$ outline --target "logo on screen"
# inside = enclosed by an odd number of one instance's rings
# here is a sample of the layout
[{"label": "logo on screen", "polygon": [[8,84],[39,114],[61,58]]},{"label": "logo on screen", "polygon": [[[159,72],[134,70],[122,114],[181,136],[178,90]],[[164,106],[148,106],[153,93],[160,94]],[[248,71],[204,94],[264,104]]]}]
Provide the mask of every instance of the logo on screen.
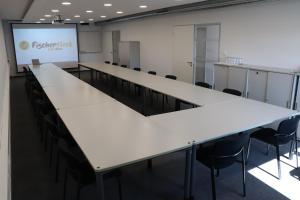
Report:
[{"label": "logo on screen", "polygon": [[20,49],[25,50],[27,50],[29,47],[29,43],[26,41],[21,41],[19,44]]}]

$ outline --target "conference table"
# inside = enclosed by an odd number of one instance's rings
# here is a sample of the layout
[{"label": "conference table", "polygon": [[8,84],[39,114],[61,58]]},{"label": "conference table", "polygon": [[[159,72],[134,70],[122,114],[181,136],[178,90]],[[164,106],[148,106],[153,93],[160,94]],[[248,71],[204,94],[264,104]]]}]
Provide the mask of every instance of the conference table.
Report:
[{"label": "conference table", "polygon": [[81,67],[87,68],[91,70],[91,77],[93,80],[93,71],[96,71],[108,74],[109,75],[141,86],[158,92],[192,104],[199,106],[203,106],[209,104],[213,104],[232,100],[238,98],[238,97],[232,95],[201,87],[180,81],[176,80],[168,79],[164,77],[152,75],[142,71],[136,71],[129,68],[125,68],[118,66],[102,63],[79,63],[79,73]]},{"label": "conference table", "polygon": [[[178,151],[186,151],[186,157],[184,199],[193,197],[193,189],[195,173],[194,169],[196,150],[197,145],[205,142],[248,130],[280,120],[298,115],[298,112],[264,103],[230,95],[216,91],[198,87],[178,81],[167,81],[161,77],[138,72],[120,67],[121,71],[112,65],[89,64],[90,68],[94,65],[97,70],[142,86],[200,106],[197,108],[147,117],[135,111],[95,88],[89,85],[52,64],[44,64],[40,66],[30,66],[30,69],[42,87],[49,99],[57,110],[58,115],[83,152],[96,173],[98,199],[104,200],[103,175],[110,170]],[[185,95],[175,91],[177,86]],[[162,85],[158,84],[160,79]],[[157,83],[150,83],[152,81]]]}]

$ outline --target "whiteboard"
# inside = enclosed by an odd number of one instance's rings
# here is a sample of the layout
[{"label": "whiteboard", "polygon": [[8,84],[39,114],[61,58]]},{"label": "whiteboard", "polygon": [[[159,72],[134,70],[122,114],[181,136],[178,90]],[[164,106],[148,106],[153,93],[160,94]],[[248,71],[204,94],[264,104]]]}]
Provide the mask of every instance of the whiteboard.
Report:
[{"label": "whiteboard", "polygon": [[78,33],[79,37],[79,45],[80,53],[97,53],[101,52],[101,33],[92,31],[94,32],[88,31],[90,32],[80,32]]}]

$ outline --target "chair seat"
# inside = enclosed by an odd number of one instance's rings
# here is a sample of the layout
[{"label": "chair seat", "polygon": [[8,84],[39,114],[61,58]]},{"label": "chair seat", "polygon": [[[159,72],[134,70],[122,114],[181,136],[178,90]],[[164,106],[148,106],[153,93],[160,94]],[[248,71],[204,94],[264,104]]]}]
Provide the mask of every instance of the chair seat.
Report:
[{"label": "chair seat", "polygon": [[276,137],[274,137],[274,136],[279,133],[275,130],[271,128],[263,128],[259,130],[254,132],[251,136],[251,137],[259,140],[266,143],[270,144],[274,146],[276,145]]}]

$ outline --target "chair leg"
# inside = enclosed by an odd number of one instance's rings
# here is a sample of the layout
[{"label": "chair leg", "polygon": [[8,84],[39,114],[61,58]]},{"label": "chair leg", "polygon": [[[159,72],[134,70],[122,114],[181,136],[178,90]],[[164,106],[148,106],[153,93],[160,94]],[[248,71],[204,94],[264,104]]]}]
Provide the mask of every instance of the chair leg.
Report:
[{"label": "chair leg", "polygon": [[54,147],[53,149],[54,144],[54,140],[53,142],[54,138],[51,138],[50,143],[49,158],[49,166],[51,169],[53,157],[53,151]]},{"label": "chair leg", "polygon": [[279,146],[276,146],[276,155],[277,159],[278,173],[278,178],[281,179],[281,172],[280,157]]},{"label": "chair leg", "polygon": [[251,148],[251,144],[252,140],[250,136],[247,147],[246,164],[247,163],[249,158]]},{"label": "chair leg", "polygon": [[216,176],[217,177],[219,177],[220,173],[220,170],[219,169],[215,170],[217,171]]},{"label": "chair leg", "polygon": [[297,135],[295,132],[295,143],[296,157],[296,163],[297,169],[299,167],[298,160],[298,146]]},{"label": "chair leg", "polygon": [[267,148],[266,155],[269,155],[270,146],[271,145],[267,144]]},{"label": "chair leg", "polygon": [[80,200],[81,187],[80,182],[80,180],[77,184],[76,196],[76,200]]},{"label": "chair leg", "polygon": [[65,170],[64,180],[63,189],[63,200],[66,200],[66,190],[68,178],[68,172],[69,171]]},{"label": "chair leg", "polygon": [[216,200],[216,196],[215,181],[215,174],[214,169],[211,165],[211,182],[212,192],[213,200]]},{"label": "chair leg", "polygon": [[119,177],[118,179],[117,177],[118,185],[119,199],[120,200],[122,200],[123,196],[122,198],[122,189],[121,178]]},{"label": "chair leg", "polygon": [[58,182],[59,170],[60,160],[60,156],[59,151],[57,151],[56,160],[55,176],[55,181]]},{"label": "chair leg", "polygon": [[148,159],[147,161],[147,165],[148,169],[152,169],[152,159]]},{"label": "chair leg", "polygon": [[246,176],[245,161],[245,154],[244,149],[243,147],[242,154],[242,169],[243,183],[243,196],[246,197]]},{"label": "chair leg", "polygon": [[292,140],[291,142],[289,154],[289,159],[292,160],[294,152],[293,150],[294,146],[294,141]]},{"label": "chair leg", "polygon": [[164,113],[165,107],[165,95],[162,95],[162,110]]}]

